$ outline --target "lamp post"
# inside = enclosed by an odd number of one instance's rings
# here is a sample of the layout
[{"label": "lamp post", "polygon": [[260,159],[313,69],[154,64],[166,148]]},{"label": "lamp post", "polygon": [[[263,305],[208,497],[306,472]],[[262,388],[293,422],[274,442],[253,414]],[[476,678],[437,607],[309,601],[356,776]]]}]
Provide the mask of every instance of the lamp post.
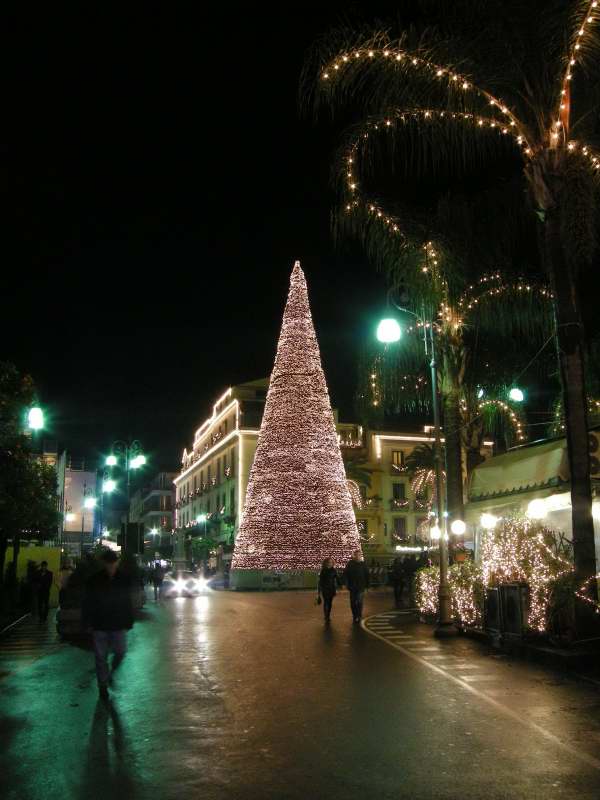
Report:
[{"label": "lamp post", "polygon": [[[440,410],[438,388],[438,378],[433,321],[427,321],[424,314],[420,316],[414,312],[392,303],[398,310],[414,317],[423,329],[423,341],[426,355],[430,357],[430,366],[434,428],[434,463],[436,498],[435,503],[435,523],[432,529],[439,533],[440,580],[438,593],[439,601],[439,614],[435,635],[440,637],[454,633],[452,622],[450,597],[448,581],[448,551],[446,525],[441,529],[442,520],[444,520],[443,485],[443,471],[440,424]],[[386,344],[397,342],[401,337],[401,327],[395,319],[388,318],[381,321],[377,329],[377,339]]]},{"label": "lamp post", "polygon": [[82,523],[81,533],[80,556],[83,557],[83,549],[85,526],[85,510],[91,510],[93,515],[93,510],[96,506],[97,500],[93,493],[93,489],[87,487],[86,483],[84,483],[83,494]]},{"label": "lamp post", "polygon": [[[146,457],[142,451],[142,446],[139,440],[132,440],[130,443],[123,440],[115,440],[111,446],[111,453],[105,458],[105,467],[116,467],[122,464],[122,468],[125,472],[126,478],[127,506],[127,512],[124,536],[123,539],[123,548],[126,553],[127,550],[127,543],[128,527],[130,520],[130,478],[131,470],[138,469],[146,464]],[[114,481],[106,480],[105,483],[112,483],[114,488],[110,491],[117,487]]]}]

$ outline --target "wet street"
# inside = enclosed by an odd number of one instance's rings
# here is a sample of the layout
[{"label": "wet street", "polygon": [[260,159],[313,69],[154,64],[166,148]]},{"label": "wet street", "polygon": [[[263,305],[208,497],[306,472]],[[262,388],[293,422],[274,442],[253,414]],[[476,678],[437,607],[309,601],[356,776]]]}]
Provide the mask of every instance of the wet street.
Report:
[{"label": "wet street", "polygon": [[158,800],[207,798],[233,800],[407,798],[497,799],[568,798],[595,800],[600,796],[600,688],[494,653],[479,643],[463,637],[437,642],[428,626],[416,624],[409,615],[391,613],[389,594],[368,594],[364,627],[352,625],[345,592],[336,598],[331,628],[325,628],[311,593],[250,594],[213,592],[197,599],[179,599],[156,605],[150,600],[130,636],[130,648],[109,707],[98,702],[91,651],[59,642],[50,633],[28,620],[0,641],[0,796],[12,800],[151,798]]}]

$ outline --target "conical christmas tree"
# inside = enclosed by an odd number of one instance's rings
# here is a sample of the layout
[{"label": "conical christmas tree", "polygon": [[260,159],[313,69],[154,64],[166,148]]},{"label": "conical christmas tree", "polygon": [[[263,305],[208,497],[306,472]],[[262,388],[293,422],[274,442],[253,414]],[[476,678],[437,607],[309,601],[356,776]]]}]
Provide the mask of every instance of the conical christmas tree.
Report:
[{"label": "conical christmas tree", "polygon": [[249,479],[245,508],[235,545],[232,570],[317,570],[325,557],[331,557],[336,567],[342,567],[360,545],[360,541],[349,492],[315,332],[312,321],[305,278],[298,261],[291,274],[291,284],[255,456]]}]

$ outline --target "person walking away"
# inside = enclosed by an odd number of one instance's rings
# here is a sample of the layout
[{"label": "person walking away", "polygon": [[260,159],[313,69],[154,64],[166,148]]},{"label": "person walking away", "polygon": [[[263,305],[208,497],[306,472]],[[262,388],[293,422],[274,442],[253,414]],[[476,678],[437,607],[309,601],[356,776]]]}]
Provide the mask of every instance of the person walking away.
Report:
[{"label": "person walking away", "polygon": [[403,561],[400,557],[396,557],[393,562],[390,574],[390,581],[392,584],[394,591],[395,608],[400,608],[405,585],[405,570]]},{"label": "person walking away", "polygon": [[[100,557],[103,569],[91,577],[86,585],[83,606],[83,617],[84,627],[92,630],[99,693],[102,700],[109,700],[108,686],[112,681],[112,675],[124,659],[127,648],[127,631],[133,627],[133,614],[130,579],[119,568],[119,557],[113,550],[105,550]],[[112,670],[109,671],[108,656],[113,651]]]},{"label": "person walking away", "polygon": [[325,622],[329,624],[333,600],[336,594],[338,581],[337,572],[333,565],[332,558],[326,558],[323,562],[318,581],[318,595],[322,597]]},{"label": "person walking away", "polygon": [[73,573],[73,569],[69,561],[65,561],[60,568],[57,581],[59,601],[59,606],[63,607],[65,600],[66,592],[69,581]]},{"label": "person walking away", "polygon": [[344,573],[345,582],[350,594],[350,604],[354,622],[357,623],[361,621],[363,608],[364,592],[370,586],[369,571],[364,561],[360,550],[355,550],[352,557],[346,566]]},{"label": "person walking away", "polygon": [[53,573],[47,569],[48,566],[46,561],[42,561],[39,570],[36,575],[35,581],[37,592],[37,606],[39,621],[44,623],[47,619],[49,608],[49,596],[53,581]]},{"label": "person walking away", "polygon": [[156,603],[160,595],[162,588],[164,577],[164,573],[162,567],[157,562],[152,572],[152,581],[154,592],[154,599]]}]

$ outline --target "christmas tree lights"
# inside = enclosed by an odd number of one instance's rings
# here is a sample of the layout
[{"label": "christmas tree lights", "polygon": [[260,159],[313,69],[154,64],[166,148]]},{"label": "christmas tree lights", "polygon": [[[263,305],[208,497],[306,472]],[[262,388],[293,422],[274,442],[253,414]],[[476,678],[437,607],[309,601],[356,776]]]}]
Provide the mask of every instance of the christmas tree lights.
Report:
[{"label": "christmas tree lights", "polygon": [[342,459],[310,310],[306,282],[300,263],[295,262],[276,356],[255,455],[249,478],[245,507],[234,549],[232,570],[318,570],[325,558],[330,557],[338,568],[346,564],[354,550],[360,549],[360,541]]}]

